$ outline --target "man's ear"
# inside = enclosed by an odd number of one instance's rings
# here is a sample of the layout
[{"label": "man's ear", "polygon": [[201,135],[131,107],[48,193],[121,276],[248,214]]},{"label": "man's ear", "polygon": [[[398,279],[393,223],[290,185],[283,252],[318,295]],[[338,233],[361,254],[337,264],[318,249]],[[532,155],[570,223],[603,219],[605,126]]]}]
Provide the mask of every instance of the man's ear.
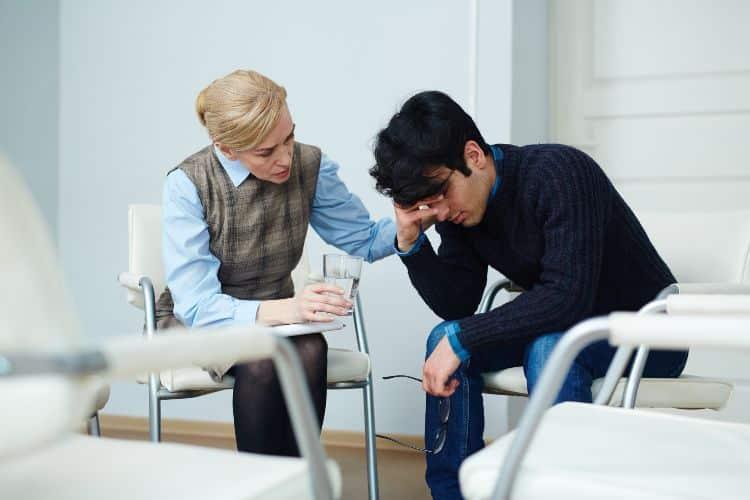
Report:
[{"label": "man's ear", "polygon": [[464,152],[464,160],[469,167],[483,169],[486,165],[486,154],[475,140],[470,140],[465,143]]},{"label": "man's ear", "polygon": [[221,152],[227,159],[231,160],[235,160],[238,158],[237,157],[233,150],[221,143],[217,142],[215,144]]}]

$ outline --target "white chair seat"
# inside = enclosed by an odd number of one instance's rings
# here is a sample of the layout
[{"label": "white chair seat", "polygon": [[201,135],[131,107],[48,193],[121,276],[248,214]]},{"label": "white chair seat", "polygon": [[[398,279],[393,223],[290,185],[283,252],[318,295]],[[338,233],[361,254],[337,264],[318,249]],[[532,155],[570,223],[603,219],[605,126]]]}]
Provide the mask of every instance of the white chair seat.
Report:
[{"label": "white chair seat", "polygon": [[[232,500],[261,498],[265,499],[289,499],[312,498],[307,465],[302,459],[258,455],[169,443],[163,443],[156,446],[151,443],[71,435],[43,450],[2,464],[0,468],[0,489],[4,498],[75,500],[92,499],[188,500],[193,499]],[[334,462],[329,461],[328,468],[336,498],[340,497],[341,481],[339,469]]]},{"label": "white chair seat", "polygon": [[[658,378],[645,378],[640,382],[636,406],[646,408],[718,409],[727,402],[733,387],[730,381],[685,375],[676,379]],[[494,393],[526,396],[527,392],[526,381],[522,367],[515,367],[504,370],[483,374],[486,392]],[[612,404],[621,401],[626,382],[625,378],[621,379],[618,384],[611,400]],[[597,379],[591,387],[594,394],[598,393],[604,379]]]},{"label": "white chair seat", "polygon": [[[630,410],[565,402],[548,410],[521,466],[511,499],[594,499],[617,498],[640,499],[745,499],[750,488],[750,426],[637,410]],[[461,492],[469,500],[488,499],[498,477],[501,464],[515,433],[509,433],[465,460],[460,469]]]},{"label": "white chair seat", "polygon": [[506,369],[495,372],[484,373],[483,376],[485,386],[484,390],[491,393],[497,393],[502,394],[527,396],[527,386],[523,368],[519,366]]},{"label": "white chair seat", "polygon": [[[370,372],[370,360],[368,356],[357,351],[333,348],[328,349],[328,383],[351,382],[361,382],[366,380]],[[198,367],[190,367],[182,369],[161,372],[160,377],[162,385],[171,392],[190,390],[213,390],[232,389],[234,382],[233,377],[225,375],[221,382],[214,381],[205,370]],[[137,379],[141,383],[146,383],[146,378],[142,375]]]},{"label": "white chair seat", "polygon": [[368,356],[358,351],[354,351],[342,349],[329,348],[328,353],[328,365],[327,380],[329,384],[341,382],[361,382],[366,381],[370,371],[370,360]]}]

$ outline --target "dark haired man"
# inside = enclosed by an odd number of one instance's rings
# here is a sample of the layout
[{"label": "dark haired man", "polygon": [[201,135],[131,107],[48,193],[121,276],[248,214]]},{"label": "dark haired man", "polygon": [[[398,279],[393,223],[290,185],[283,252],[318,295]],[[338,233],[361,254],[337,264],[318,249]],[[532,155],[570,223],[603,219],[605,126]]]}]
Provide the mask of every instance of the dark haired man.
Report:
[{"label": "dark haired man", "polygon": [[[413,285],[430,308],[445,320],[429,334],[422,384],[427,394],[425,436],[427,455],[427,481],[435,499],[461,498],[456,474],[462,459],[481,448],[484,423],[481,373],[523,365],[529,391],[533,391],[544,364],[562,333],[580,320],[618,310],[636,310],[676,280],[651,243],[638,221],[599,166],[589,156],[571,147],[549,144],[519,147],[501,144],[489,146],[472,120],[447,94],[431,91],[412,96],[378,135],[374,151],[376,164],[371,170],[378,191],[394,199],[397,228],[396,245]],[[556,401],[592,401],[591,383],[604,374],[615,351],[604,341],[583,350],[568,375]],[[526,290],[518,298],[484,314],[474,314],[484,289],[489,265]],[[687,352],[653,351],[644,370],[648,376],[675,377],[682,373]],[[442,240],[437,255],[423,233],[434,222]]]}]

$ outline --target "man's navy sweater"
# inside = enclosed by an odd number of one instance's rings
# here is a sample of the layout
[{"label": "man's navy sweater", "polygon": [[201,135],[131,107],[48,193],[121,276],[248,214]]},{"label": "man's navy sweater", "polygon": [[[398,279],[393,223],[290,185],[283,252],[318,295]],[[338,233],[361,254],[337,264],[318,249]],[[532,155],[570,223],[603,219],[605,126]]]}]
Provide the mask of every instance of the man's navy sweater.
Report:
[{"label": "man's navy sweater", "polygon": [[[461,329],[457,340],[471,353],[484,346],[526,342],[544,334],[562,332],[583,319],[617,310],[636,310],[656,296],[660,290],[676,280],[656,251],[636,217],[598,165],[583,152],[564,145],[537,145],[525,146],[499,145],[505,156],[497,169],[502,178],[499,190],[489,202],[483,220],[476,227],[466,228],[445,221],[435,226],[442,239],[437,255],[427,240],[415,253],[402,258],[413,284],[423,299],[437,315],[447,320],[458,320]],[[494,268],[525,290],[518,298],[484,314],[475,314],[486,284],[488,265]]]}]

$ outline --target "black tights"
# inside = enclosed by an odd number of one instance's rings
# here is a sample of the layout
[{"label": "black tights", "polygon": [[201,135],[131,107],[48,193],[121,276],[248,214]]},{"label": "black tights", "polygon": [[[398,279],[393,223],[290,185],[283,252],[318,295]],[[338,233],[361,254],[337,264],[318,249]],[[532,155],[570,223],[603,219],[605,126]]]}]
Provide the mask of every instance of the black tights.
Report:
[{"label": "black tights", "polygon": [[[300,456],[276,370],[271,359],[252,362],[235,365],[232,370],[235,380],[233,395],[234,424],[238,451],[288,456]],[[294,345],[301,360],[309,389],[319,422],[322,425],[326,405],[327,379],[327,343],[321,333],[289,337]]]}]

